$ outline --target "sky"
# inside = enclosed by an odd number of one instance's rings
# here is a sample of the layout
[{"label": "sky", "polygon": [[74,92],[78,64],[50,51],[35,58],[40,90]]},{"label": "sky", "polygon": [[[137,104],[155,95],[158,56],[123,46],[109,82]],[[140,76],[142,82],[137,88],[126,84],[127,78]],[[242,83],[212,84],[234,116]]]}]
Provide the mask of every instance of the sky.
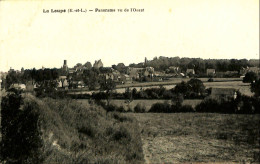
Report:
[{"label": "sky", "polygon": [[[88,60],[93,64],[95,60],[101,59],[105,66],[110,66],[121,62],[128,66],[131,63],[136,63],[143,62],[145,57],[150,60],[157,56],[176,57],[174,56],[209,59],[259,59],[259,0],[141,0],[110,0],[109,2],[105,0],[89,1],[74,1],[70,0],[64,1],[11,1],[0,1],[0,71],[8,71],[10,67],[20,70],[22,66],[26,69],[43,67],[48,68],[59,68],[63,65],[63,60],[67,60],[68,66],[72,67],[78,63],[85,64]],[[43,10],[58,9],[97,9],[128,9],[133,8],[140,9],[144,9],[144,12],[112,12],[62,13],[43,13]]]}]

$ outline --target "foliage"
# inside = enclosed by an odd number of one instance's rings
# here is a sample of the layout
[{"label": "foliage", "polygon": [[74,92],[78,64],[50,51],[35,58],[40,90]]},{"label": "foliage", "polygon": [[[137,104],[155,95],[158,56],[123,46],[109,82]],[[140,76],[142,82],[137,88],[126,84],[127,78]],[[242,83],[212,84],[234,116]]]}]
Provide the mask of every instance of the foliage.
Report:
[{"label": "foliage", "polygon": [[224,113],[229,114],[233,113],[240,114],[250,114],[259,113],[259,106],[260,102],[258,98],[240,95],[238,95],[238,97],[234,100],[220,100],[210,99],[206,99],[196,106],[195,109],[196,112],[217,113]]},{"label": "foliage", "polygon": [[3,97],[1,105],[2,110],[1,111],[2,138],[1,147],[1,155],[3,159],[13,163],[41,163],[42,159],[40,149],[42,146],[42,142],[40,138],[41,132],[39,128],[38,130],[38,125],[39,113],[29,105],[23,101],[23,99],[21,95],[21,91],[13,89],[9,90],[7,96]]},{"label": "foliage", "polygon": [[249,72],[247,73],[246,74],[244,78],[243,77],[243,82],[246,83],[251,83],[256,80],[257,80],[257,74],[253,72]]},{"label": "foliage", "polygon": [[[245,68],[248,66],[257,66],[257,61],[243,59],[239,60],[235,59],[228,60],[224,59],[211,59],[191,58],[170,57],[159,56],[161,57],[156,57],[152,60],[147,61],[147,66],[152,67],[154,67],[156,71],[164,71],[168,70],[170,66],[175,66],[180,68],[180,72],[185,72],[188,68],[193,69],[194,69],[196,74],[201,75],[205,72],[206,72],[206,69],[214,69],[218,72],[235,71],[240,71],[241,68]],[[139,67],[139,68],[143,66],[141,62],[137,64],[131,64],[128,66],[135,67]]]},{"label": "foliage", "polygon": [[[8,131],[9,138],[5,137],[7,133],[3,133],[3,138],[5,149],[1,149],[1,154],[8,163],[16,162],[21,163],[103,163],[143,163],[143,156],[141,140],[136,120],[118,113],[111,112],[106,114],[105,110],[102,107],[94,105],[87,106],[73,100],[68,99],[64,100],[54,100],[50,98],[38,99],[30,95],[26,95],[22,101],[24,105],[18,104],[13,108],[21,108],[14,111],[19,113],[15,114],[10,117],[3,117],[2,121],[7,123],[10,128],[4,128],[4,131]],[[9,102],[13,99],[8,100],[4,98],[2,106],[6,111],[10,111],[10,107],[14,104]],[[19,102],[19,96],[14,98]],[[9,147],[12,151],[6,149]]]},{"label": "foliage", "polygon": [[138,103],[134,108],[134,112],[137,113],[142,113],[146,112],[146,110],[145,106],[140,103]]},{"label": "foliage", "polygon": [[260,96],[260,80],[256,80],[256,81],[251,83],[251,92],[255,93],[255,96],[258,97]]},{"label": "foliage", "polygon": [[39,87],[35,89],[36,96],[39,97],[49,97],[56,98],[61,96],[61,98],[65,97],[66,93],[64,91],[60,91],[60,93],[57,89],[58,83],[55,81],[44,81],[44,83],[43,81]]},{"label": "foliage", "polygon": [[84,75],[83,78],[84,83],[89,87],[89,90],[95,90],[97,88],[99,79],[98,74],[99,72],[97,70],[91,69],[93,70],[84,70],[83,75]]},{"label": "foliage", "polygon": [[171,105],[166,102],[164,103],[157,103],[153,104],[150,110],[149,111],[149,112],[156,113],[171,113],[172,111]]},{"label": "foliage", "polygon": [[111,97],[113,92],[116,87],[116,86],[115,82],[111,79],[105,79],[101,81],[100,84],[100,88],[101,92],[103,89],[105,92],[106,99],[107,101],[107,105],[109,105]]},{"label": "foliage", "polygon": [[199,98],[204,97],[206,92],[205,87],[202,81],[198,79],[192,79],[187,82],[187,83],[183,81],[175,86],[175,87],[172,91],[176,94],[181,94],[185,97],[183,98]]}]

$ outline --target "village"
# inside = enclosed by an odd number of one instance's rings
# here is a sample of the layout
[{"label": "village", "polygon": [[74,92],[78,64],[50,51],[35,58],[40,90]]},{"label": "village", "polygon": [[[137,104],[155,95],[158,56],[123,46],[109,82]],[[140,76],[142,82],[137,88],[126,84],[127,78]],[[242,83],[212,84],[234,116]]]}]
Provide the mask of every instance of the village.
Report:
[{"label": "village", "polygon": [[[79,63],[73,67],[69,67],[66,59],[60,69],[55,69],[57,75],[53,80],[57,82],[57,89],[72,90],[78,89],[91,90],[95,90],[99,88],[98,84],[94,84],[97,86],[89,87],[89,83],[87,79],[90,71],[94,70],[95,80],[98,82],[102,80],[112,80],[116,84],[118,88],[124,88],[134,86],[143,86],[144,83],[146,87],[148,85],[154,86],[175,84],[176,79],[183,79],[183,80],[191,78],[204,78],[204,81],[211,82],[218,79],[235,80],[243,80],[247,72],[252,72],[259,76],[260,71],[259,67],[255,66],[251,66],[242,67],[237,71],[231,71],[221,72],[211,68],[206,68],[204,73],[198,73],[193,69],[188,68],[186,69],[182,69],[177,66],[170,66],[163,71],[159,70],[156,71],[154,67],[148,65],[149,61],[145,58],[144,62],[136,66],[125,66],[124,63],[119,63],[116,65],[112,65],[112,67],[103,67],[103,62],[100,60],[95,61],[93,65],[89,62],[86,62],[84,65]],[[20,80],[16,78],[7,88],[6,81],[6,76],[11,73],[16,74],[15,76],[23,77],[26,72],[23,67],[20,71],[10,68],[9,72],[1,72],[2,88],[8,89],[9,88],[13,88],[25,90],[29,91],[39,87],[40,84],[35,80],[31,78]],[[45,68],[38,69],[44,72]],[[44,78],[40,80],[50,80]]]}]

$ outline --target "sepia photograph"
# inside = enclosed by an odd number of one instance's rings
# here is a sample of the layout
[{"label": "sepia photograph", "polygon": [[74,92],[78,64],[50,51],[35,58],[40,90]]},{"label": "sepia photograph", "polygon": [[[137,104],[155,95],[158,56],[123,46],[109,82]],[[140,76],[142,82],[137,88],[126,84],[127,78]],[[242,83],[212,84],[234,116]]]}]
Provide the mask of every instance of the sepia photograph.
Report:
[{"label": "sepia photograph", "polygon": [[260,69],[259,36],[259,0],[97,0],[63,0],[25,0],[21,1],[9,0],[0,0],[0,164],[123,164],[228,163],[260,163]]}]

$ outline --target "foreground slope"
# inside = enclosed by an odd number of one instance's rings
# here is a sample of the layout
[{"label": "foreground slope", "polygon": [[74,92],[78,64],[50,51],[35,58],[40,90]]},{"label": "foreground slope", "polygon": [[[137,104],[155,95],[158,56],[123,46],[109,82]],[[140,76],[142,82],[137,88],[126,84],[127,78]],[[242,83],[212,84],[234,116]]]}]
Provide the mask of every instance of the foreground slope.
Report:
[{"label": "foreground slope", "polygon": [[[11,146],[14,142],[9,143],[10,147],[6,146],[2,150],[2,160],[14,162],[36,163],[40,162],[45,163],[143,163],[142,145],[137,124],[135,119],[123,116],[118,113],[108,113],[101,107],[94,105],[85,106],[71,99],[61,100],[55,100],[48,98],[42,99],[38,99],[31,95],[25,95],[23,99],[23,103],[17,111],[24,113],[23,118],[19,119],[24,123],[17,124],[18,128],[16,129],[22,129],[27,134],[22,134],[23,132],[16,131],[15,135],[10,135],[7,129],[3,130],[3,138],[2,142],[9,142],[8,137],[13,137],[13,141],[18,141],[15,143],[26,143],[23,141],[27,140],[26,145],[17,146],[15,151]],[[12,156],[10,151],[23,152],[23,149],[28,149],[29,154],[21,153],[21,155]],[[29,132],[37,132],[30,135]],[[24,125],[27,121],[28,125]],[[27,133],[25,129],[31,129],[27,131]],[[39,142],[31,144],[31,142],[35,142]]]}]

